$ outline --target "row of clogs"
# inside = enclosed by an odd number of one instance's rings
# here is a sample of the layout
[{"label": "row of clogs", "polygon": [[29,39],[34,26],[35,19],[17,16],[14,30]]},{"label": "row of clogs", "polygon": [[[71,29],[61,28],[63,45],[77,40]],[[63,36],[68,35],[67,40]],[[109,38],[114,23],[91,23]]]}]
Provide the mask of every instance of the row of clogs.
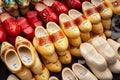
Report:
[{"label": "row of clogs", "polygon": [[25,80],[31,80],[33,77],[31,71],[37,76],[34,76],[39,78],[39,79],[41,78],[42,80],[42,76],[45,76],[45,78],[49,78],[49,74],[50,76],[48,69],[44,66],[43,65],[35,49],[31,43],[32,42],[30,42],[26,39],[22,37],[18,36],[16,39],[15,47],[11,45],[11,44],[7,42],[3,42],[1,46],[1,52],[0,56],[2,60],[6,65],[11,72],[17,75],[20,79]]},{"label": "row of clogs", "polygon": [[81,54],[86,61],[87,64],[91,70],[98,79],[105,80],[109,80],[109,79],[111,80],[112,78],[112,73],[110,72],[116,73],[120,73],[120,61],[119,56],[120,58],[119,52],[120,44],[111,39],[108,39],[106,40],[101,37],[98,36],[90,40],[90,43],[82,43],[80,46],[80,50]]}]

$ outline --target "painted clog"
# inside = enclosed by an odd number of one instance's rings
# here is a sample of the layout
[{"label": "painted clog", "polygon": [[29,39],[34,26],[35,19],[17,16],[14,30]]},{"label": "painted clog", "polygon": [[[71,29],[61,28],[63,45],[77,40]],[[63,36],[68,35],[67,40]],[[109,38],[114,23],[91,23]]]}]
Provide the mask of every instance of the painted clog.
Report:
[{"label": "painted clog", "polygon": [[74,23],[70,17],[66,14],[62,13],[61,15],[60,13],[59,20],[60,26],[61,28],[64,32],[68,38],[75,38],[80,36],[80,32],[78,26],[74,24]]},{"label": "painted clog", "polygon": [[101,21],[101,17],[99,13],[95,8],[93,4],[87,1],[86,1],[82,3],[82,10],[85,15],[91,22],[92,23],[99,23]]},{"label": "painted clog", "polygon": [[92,25],[90,21],[89,22],[89,18],[88,20],[85,15],[78,11],[74,9],[71,9],[71,11],[70,9],[68,13],[71,18],[72,18],[76,25],[78,25],[79,28],[81,32],[90,32],[92,29]]},{"label": "painted clog", "polygon": [[1,50],[0,54],[1,52],[0,56],[2,60],[6,65],[9,70],[13,73],[15,73],[19,71],[20,69],[21,71],[22,65],[22,64],[17,53],[15,49],[11,44],[7,42],[3,42],[1,45]]},{"label": "painted clog", "polygon": [[60,72],[62,69],[62,65],[60,61],[58,60],[57,62],[53,63],[52,63],[48,61],[44,58],[42,56],[42,59],[45,65],[49,71],[54,72]]},{"label": "painted clog", "polygon": [[111,9],[108,5],[104,0],[91,0],[92,4],[96,7],[97,10],[100,14],[103,19],[110,19],[111,18],[113,14]]},{"label": "painted clog", "polygon": [[105,1],[112,10],[114,14],[119,14],[120,12],[120,1],[118,0],[105,0]]},{"label": "painted clog", "polygon": [[[72,61],[72,56],[69,50],[68,50],[61,52],[56,52],[58,53],[60,62],[64,64],[70,64]],[[61,56],[61,54],[62,54],[62,55]]]},{"label": "painted clog", "polygon": [[47,30],[50,36],[55,47],[57,51],[65,51],[68,47],[68,39],[67,38],[61,29],[56,23],[52,22],[48,22],[46,26],[47,28]]},{"label": "painted clog", "polygon": [[68,11],[68,10],[66,6],[62,3],[58,1],[54,0],[43,0],[43,3],[50,7],[57,15],[60,15],[62,13],[66,13],[67,15]]},{"label": "painted clog", "polygon": [[42,3],[36,3],[35,5],[35,9],[38,13],[38,14],[42,20],[46,23],[50,21],[56,22],[57,24],[58,20],[58,16],[53,12],[53,10],[44,4]]}]

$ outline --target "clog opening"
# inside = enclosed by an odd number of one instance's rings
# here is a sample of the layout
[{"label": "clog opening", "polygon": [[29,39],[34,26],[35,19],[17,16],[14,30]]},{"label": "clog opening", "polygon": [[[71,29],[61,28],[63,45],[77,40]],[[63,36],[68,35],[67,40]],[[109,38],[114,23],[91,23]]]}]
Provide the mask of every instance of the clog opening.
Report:
[{"label": "clog opening", "polygon": [[52,76],[52,77],[49,78],[49,80],[59,80],[57,78]]},{"label": "clog opening", "polygon": [[36,5],[36,9],[39,11],[41,11],[45,9],[47,7],[45,5],[41,3],[37,3]]},{"label": "clog opening", "polygon": [[29,49],[26,47],[20,47],[18,51],[19,51],[19,54],[22,60],[25,64],[32,64],[30,63],[34,60],[32,60],[33,58],[32,59],[32,54],[30,50],[31,49]]},{"label": "clog opening", "polygon": [[67,13],[69,14],[71,18],[75,19],[81,15],[82,13],[79,12],[79,11],[72,9]]},{"label": "clog opening", "polygon": [[0,19],[2,23],[3,22],[7,19],[12,17],[8,14],[8,13],[4,13],[0,15]]},{"label": "clog opening", "polygon": [[15,53],[14,51],[9,51],[6,56],[6,59],[7,63],[12,69],[17,70],[19,67],[21,63],[20,62],[18,57]]},{"label": "clog opening", "polygon": [[85,10],[87,10],[94,7],[95,6],[91,5],[93,4],[87,1],[85,1],[84,3],[83,1],[82,8]]},{"label": "clog opening", "polygon": [[64,22],[71,21],[70,17],[66,14],[61,14],[59,18],[60,18],[60,22]]},{"label": "clog opening", "polygon": [[76,78],[72,72],[68,69],[64,70],[63,74],[64,80],[76,80]]},{"label": "clog opening", "polygon": [[55,1],[53,0],[43,0],[43,4],[44,3],[48,6],[52,6],[53,2]]},{"label": "clog opening", "polygon": [[98,6],[103,3],[103,0],[91,0],[92,3],[96,6]]},{"label": "clog opening", "polygon": [[45,30],[45,29],[38,27],[37,27],[35,31],[35,36],[38,37],[42,37],[48,35],[46,31]]},{"label": "clog opening", "polygon": [[59,31],[59,26],[57,24],[53,22],[49,22],[47,25],[47,29],[50,34],[55,33],[58,31]]},{"label": "clog opening", "polygon": [[87,69],[85,69],[85,68],[81,66],[76,64],[75,66],[74,64],[72,69],[74,70],[74,73],[75,71],[77,75],[81,77],[85,75],[86,73],[87,75]]}]

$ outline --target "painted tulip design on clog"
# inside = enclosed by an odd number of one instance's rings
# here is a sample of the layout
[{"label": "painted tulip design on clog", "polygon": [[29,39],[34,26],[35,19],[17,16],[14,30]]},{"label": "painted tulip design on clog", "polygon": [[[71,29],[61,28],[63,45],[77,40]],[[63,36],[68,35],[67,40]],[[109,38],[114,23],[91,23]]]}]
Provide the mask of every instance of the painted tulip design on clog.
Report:
[{"label": "painted tulip design on clog", "polygon": [[110,19],[111,18],[113,14],[111,9],[108,5],[104,0],[91,0],[92,3],[96,8],[100,14],[103,19]]},{"label": "painted tulip design on clog", "polygon": [[68,38],[76,38],[80,36],[80,32],[78,26],[75,24],[74,23],[70,17],[66,14],[62,13],[61,15],[60,13],[59,20],[60,26],[61,28],[64,32]]},{"label": "painted tulip design on clog", "polygon": [[82,3],[82,10],[85,15],[91,22],[92,23],[99,23],[101,21],[101,17],[99,13],[95,8],[93,4],[87,1],[86,1]]},{"label": "painted tulip design on clog", "polygon": [[86,32],[84,33],[89,32],[92,30],[92,25],[89,19],[87,19],[85,15],[78,11],[74,9],[71,9],[71,11],[70,9],[68,13],[69,15],[74,21],[76,25],[78,25],[79,28],[81,32]]},{"label": "painted tulip design on clog", "polygon": [[112,10],[114,14],[120,14],[120,0],[105,0],[105,1]]},{"label": "painted tulip design on clog", "polygon": [[50,36],[55,47],[57,51],[63,51],[67,50],[68,46],[68,39],[67,38],[61,29],[56,23],[52,22],[48,22],[46,28],[47,26],[47,30]]}]

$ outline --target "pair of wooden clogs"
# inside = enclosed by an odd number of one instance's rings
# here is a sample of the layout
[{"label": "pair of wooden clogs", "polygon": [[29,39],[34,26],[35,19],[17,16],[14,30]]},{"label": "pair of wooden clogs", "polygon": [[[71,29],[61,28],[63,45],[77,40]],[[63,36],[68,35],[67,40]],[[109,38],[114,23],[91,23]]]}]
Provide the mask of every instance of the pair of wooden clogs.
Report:
[{"label": "pair of wooden clogs", "polygon": [[[31,43],[26,39],[20,36],[17,36],[16,38],[15,47],[11,45],[11,44],[7,42],[3,42],[1,46],[1,54],[0,56],[2,60],[6,65],[11,72],[16,74],[20,79],[25,80],[31,80],[32,78],[32,74],[31,72],[32,71],[35,74],[37,75],[41,75],[43,70],[44,70],[42,66],[42,64],[40,58],[39,58],[37,53],[35,49]],[[32,69],[31,70],[30,72],[30,70],[28,69]],[[49,75],[45,75],[48,76],[49,78]]]},{"label": "pair of wooden clogs", "polygon": [[72,66],[72,71],[71,69],[66,67],[66,68],[63,69],[62,74],[62,79],[65,80],[98,80],[89,70],[82,65],[78,63],[74,63]]},{"label": "pair of wooden clogs", "polygon": [[[80,49],[80,51],[82,55],[85,59],[87,64],[95,75],[97,75],[95,76],[99,79],[105,80],[103,79],[107,80],[112,79],[113,76],[112,75],[111,71],[114,73],[120,73],[120,69],[119,66],[120,68],[120,63],[118,59],[117,58],[115,49],[110,46],[108,42],[110,42],[109,41],[109,39],[107,43],[107,41],[101,37],[98,36],[96,37],[92,39],[91,39],[90,43],[85,43],[81,44]],[[114,44],[113,41],[112,44]],[[118,48],[117,46],[116,48]]]},{"label": "pair of wooden clogs", "polygon": [[[60,72],[62,68],[61,61],[62,63],[66,63],[66,64],[71,62],[72,59],[71,56],[70,52],[67,50],[68,46],[68,40],[64,33],[63,32],[55,22],[48,22],[46,26],[46,29],[41,26],[38,26],[35,30],[35,36],[33,40],[33,43],[35,47],[42,57],[43,61],[48,69],[53,72]],[[59,56],[59,61],[58,58],[58,54]]]}]

